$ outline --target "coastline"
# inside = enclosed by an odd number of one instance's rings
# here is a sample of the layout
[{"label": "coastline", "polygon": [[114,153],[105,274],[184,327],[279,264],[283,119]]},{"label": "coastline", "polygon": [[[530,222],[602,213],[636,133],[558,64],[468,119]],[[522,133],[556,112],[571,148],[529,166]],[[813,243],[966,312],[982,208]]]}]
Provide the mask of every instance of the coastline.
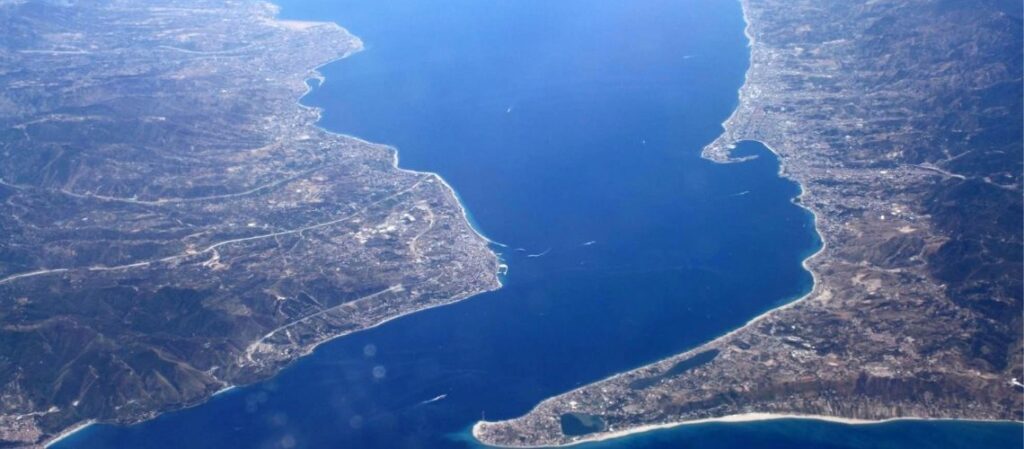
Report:
[{"label": "coastline", "polygon": [[[368,145],[387,148],[392,154],[392,167],[401,172],[433,177],[443,185],[452,201],[457,205],[467,226],[482,240],[488,244],[503,247],[508,245],[490,239],[481,232],[470,218],[467,210],[453,187],[438,173],[400,168],[398,149],[394,146],[375,143],[355,136],[333,131],[320,125],[322,108],[303,104],[301,100],[314,90],[309,80],[317,80],[317,87],[322,86],[326,79],[319,69],[327,65],[341,61],[365,49],[363,41],[335,22],[318,22],[290,21],[277,18],[280,12],[279,5],[271,3],[275,17],[272,21],[285,26],[301,23],[304,28],[320,26],[332,26],[344,30],[356,43],[354,48],[346,52],[341,56],[314,68],[303,81],[306,90],[295,100],[299,107],[314,112],[316,118],[310,125],[316,129],[327,134],[353,140]],[[182,410],[198,406],[226,393],[255,384],[274,376],[278,375],[295,361],[309,355],[320,346],[339,338],[375,328],[404,317],[431,309],[451,305],[484,293],[497,290],[504,286],[500,274],[507,271],[507,266],[501,259],[498,253],[491,251],[496,260],[495,287],[475,292],[464,292],[432,305],[411,310],[380,320],[369,326],[336,335],[314,344],[304,350],[301,355],[290,361],[283,367],[260,381],[238,385],[225,383],[224,387],[204,399],[174,410]],[[98,420],[88,420],[66,429],[41,443],[43,448],[48,448],[95,424],[104,424]],[[157,413],[126,424],[132,424],[149,420],[163,413]]]},{"label": "coastline", "polygon": [[[812,297],[818,290],[820,283],[818,274],[809,268],[809,262],[827,249],[827,241],[823,239],[818,226],[819,215],[796,200],[806,196],[806,190],[798,183],[801,192],[792,199],[794,203],[812,215],[815,226],[814,230],[821,244],[818,250],[803,259],[801,265],[812,277],[811,287],[806,293],[786,303],[768,310],[752,318],[740,326],[690,349],[680,353],[600,379],[564,392],[540,402],[523,416],[531,414],[544,403],[555,398],[586,388],[592,385],[617,379],[639,369],[671,360],[684,358],[705,348],[712,347],[718,342],[728,338],[774,313],[790,308]],[[585,443],[619,438],[634,434],[686,425],[713,422],[740,422],[785,419],[810,419],[849,424],[873,424],[899,420],[957,421],[953,419],[923,418],[908,417],[894,418],[883,420],[863,420],[821,415],[802,415],[755,413],[742,414],[696,420],[644,425],[636,428],[606,433],[562,445],[548,446],[508,446],[506,447],[538,448],[570,446]],[[473,424],[471,434],[478,443],[485,444],[479,437],[478,430],[482,424],[501,422],[480,420]],[[778,153],[764,142],[757,141],[767,148],[778,157]],[[987,420],[962,420],[985,422]],[[782,168],[780,158],[780,177]]]},{"label": "coastline", "polygon": [[131,425],[150,420],[167,412],[185,410],[202,405],[217,397],[227,393],[259,383],[280,374],[286,369],[290,368],[295,361],[309,355],[318,348],[323,345],[340,338],[376,328],[395,320],[421,312],[455,304],[469,298],[501,288],[500,281],[498,287],[484,291],[453,296],[444,302],[398,314],[377,322],[369,326],[330,337],[309,347],[299,356],[285,364],[281,369],[266,377],[248,384],[228,385],[209,396],[195,403],[171,410],[159,411],[135,421],[121,422],[105,422],[98,420],[88,420],[61,432],[52,439],[43,443],[43,447],[48,448],[53,445],[92,425],[105,424]]},{"label": "coastline", "polygon": [[[498,441],[514,442],[513,436],[527,437],[527,441],[570,442],[545,446],[508,446],[513,447],[560,447],[619,438],[634,434],[692,424],[715,422],[725,423],[789,419],[815,420],[850,425],[864,425],[903,421],[982,422],[1023,424],[1018,415],[997,419],[964,418],[976,415],[967,408],[930,415],[928,410],[911,411],[905,416],[880,419],[856,419],[830,415],[836,413],[855,416],[860,413],[833,409],[822,410],[827,415],[803,414],[742,413],[711,418],[664,422],[665,416],[649,419],[657,424],[640,425],[626,430],[608,429],[574,439],[559,429],[557,422],[558,414],[570,412],[564,406],[574,392],[593,393],[602,386],[620,381],[631,373],[637,373],[638,377],[666,367],[699,351],[725,346],[731,337],[760,323],[773,314],[804,305],[790,316],[828,304],[833,295],[839,296],[844,291],[836,288],[830,271],[841,259],[830,246],[823,232],[829,233],[833,244],[845,242],[830,227],[843,220],[826,207],[820,207],[821,214],[807,205],[817,205],[816,199],[829,198],[830,189],[808,190],[815,178],[799,171],[789,172],[786,167],[801,167],[800,157],[783,157],[774,147],[760,139],[775,140],[783,150],[788,147],[784,135],[765,132],[763,125],[748,115],[761,113],[762,106],[774,104],[766,101],[761,92],[771,92],[777,85],[758,76],[767,63],[755,66],[755,55],[770,54],[774,48],[758,42],[753,33],[749,0],[738,0],[742,8],[745,25],[744,30],[750,52],[750,64],[738,93],[739,100],[736,107],[722,125],[722,133],[702,150],[702,157],[716,163],[737,163],[757,156],[731,156],[738,142],[757,141],[774,154],[778,161],[778,175],[797,184],[800,190],[791,201],[811,214],[821,247],[801,261],[801,266],[812,275],[812,283],[807,293],[761,313],[735,329],[683,352],[594,381],[544,400],[529,411],[506,420],[477,422],[472,428],[473,438],[484,444],[488,425],[495,425],[497,431],[505,432]],[[587,413],[599,414],[617,409],[595,402]],[[885,417],[902,413],[898,409],[873,415]],[[515,433],[511,430],[537,430],[535,437],[528,432]],[[787,154],[793,156],[802,147],[793,146]],[[784,408],[812,410],[801,406],[789,406]],[[813,325],[813,320],[800,323]]]},{"label": "coastline", "polygon": [[812,276],[811,286],[808,292],[786,303],[768,310],[754,317],[738,327],[705,343],[686,352],[691,352],[701,347],[710,345],[722,339],[728,338],[743,329],[755,324],[774,312],[785,310],[812,297],[818,290],[820,286],[819,274],[809,266],[810,261],[822,254],[828,247],[828,243],[821,233],[819,223],[820,217],[815,211],[804,205],[803,198],[808,194],[803,185],[796,181],[783,175],[783,164],[779,153],[767,143],[752,139],[743,139],[757,142],[761,144],[775,155],[779,162],[779,176],[795,183],[800,189],[800,193],[792,198],[791,202],[812,215],[814,226],[814,231],[820,243],[818,250],[804,258],[801,262],[801,266]]},{"label": "coastline", "polygon": [[48,441],[43,443],[42,447],[48,448],[57,443],[72,436],[72,435],[85,429],[98,422],[95,420],[89,420],[78,424],[61,432]]},{"label": "coastline", "polygon": [[[755,139],[742,139],[742,141],[753,141],[761,144],[775,156],[779,164],[777,173],[780,178],[786,179],[796,184],[801,192],[792,198],[791,202],[810,214],[813,220],[815,234],[820,244],[819,248],[801,261],[801,265],[812,277],[811,286],[807,292],[783,304],[769,309],[750,319],[740,326],[680,353],[620,372],[564,392],[540,402],[523,416],[531,414],[544,403],[555,398],[586,388],[591,385],[614,380],[645,367],[688,356],[703,349],[710,347],[757,323],[774,313],[788,309],[812,297],[819,291],[820,281],[818,273],[810,268],[810,261],[822,254],[828,247],[828,242],[824,239],[819,226],[820,216],[804,204],[803,199],[809,194],[801,183],[784,175],[784,162],[779,153],[768,143]],[[724,417],[699,420],[647,425],[630,430],[612,432],[599,437],[581,440],[567,445],[617,438],[637,433],[688,424],[694,424],[706,422],[736,422],[769,419],[800,418],[829,420],[851,424],[856,423],[865,424],[885,421],[866,421],[835,417],[812,415],[778,415],[749,413],[740,415],[728,415]],[[737,104],[727,119],[720,124],[722,131],[715,139],[702,148],[701,157],[711,162],[725,164],[743,162],[755,156],[736,158],[727,155],[724,159],[711,158],[708,150],[725,138],[730,138],[729,124],[739,112],[745,98],[744,89],[748,86],[753,58],[753,50],[756,40],[751,32],[751,25],[747,11],[746,0],[738,0],[741,5],[742,15],[745,24],[744,32],[751,50],[743,83],[737,91]],[[479,425],[501,421],[486,421],[480,420],[472,426],[472,435],[479,442],[484,444],[478,436]],[[734,148],[737,141],[728,143],[730,149]],[[528,447],[551,447],[549,446],[524,446]],[[915,419],[913,418],[893,418],[897,419]]]},{"label": "coastline", "polygon": [[[818,273],[810,268],[809,264],[811,260],[822,254],[828,247],[828,243],[820,231],[820,217],[817,212],[806,206],[803,200],[809,194],[802,183],[785,175],[785,162],[778,151],[769,143],[756,139],[741,139],[745,141],[753,141],[762,145],[774,155],[778,162],[777,175],[781,178],[789,180],[798,186],[800,193],[792,198],[791,202],[812,215],[814,230],[820,244],[818,250],[803,259],[800,264],[812,277],[811,287],[806,293],[786,303],[770,309],[750,319],[742,325],[703,344],[676,356],[681,356],[692,352],[702,347],[711,345],[720,340],[727,338],[765,318],[770,314],[790,308],[813,296],[819,290],[820,282]],[[701,157],[713,162],[720,163],[743,162],[747,158],[732,159],[731,155],[726,154],[727,160],[717,160],[709,156],[708,150],[726,136],[730,134],[729,125],[740,111],[745,99],[744,89],[750,84],[750,76],[754,61],[753,49],[757,42],[751,31],[751,21],[748,14],[747,0],[736,0],[740,3],[742,16],[744,23],[744,35],[748,42],[747,46],[750,50],[748,58],[748,66],[743,83],[737,91],[737,102],[736,107],[725,121],[721,123],[722,133],[702,149]],[[737,140],[729,143],[730,149],[735,147]],[[608,378],[610,379],[625,373],[620,373]]]},{"label": "coastline", "polygon": [[360,39],[352,35],[359,43],[358,47],[339,58],[332,60],[313,69],[305,80],[306,90],[298,99],[299,106],[305,109],[313,111],[316,116],[316,120],[312,125],[317,129],[327,134],[349,139],[368,145],[387,148],[392,154],[392,167],[401,172],[422,175],[433,176],[444,185],[459,208],[465,221],[473,232],[487,243],[501,247],[507,247],[508,245],[489,238],[477,227],[477,223],[471,219],[469,213],[457,192],[439,173],[427,171],[408,169],[400,166],[399,151],[397,147],[390,145],[371,142],[357,136],[328,129],[320,124],[322,116],[322,108],[303,104],[302,100],[314,90],[308,81],[312,79],[318,81],[318,87],[322,86],[326,79],[319,69],[326,66],[343,60],[365,49]]},{"label": "coastline", "polygon": [[[803,199],[808,195],[807,191],[801,183],[784,175],[784,162],[779,153],[768,143],[755,139],[741,139],[745,141],[755,141],[767,148],[778,160],[778,177],[794,182],[801,192],[792,198],[792,202],[810,214],[813,220],[815,233],[821,246],[801,261],[801,266],[813,277],[810,289],[804,294],[784,304],[771,308],[752,318],[736,328],[683,352],[594,381],[544,400],[522,416],[531,414],[544,403],[557,397],[566,395],[592,385],[617,379],[638,369],[675,359],[684,358],[691,354],[716,344],[753,325],[774,313],[791,308],[811,297],[819,291],[820,281],[818,273],[810,268],[810,261],[824,253],[829,243],[824,239],[819,226],[820,216],[804,204]],[[818,415],[778,415],[759,413],[748,413],[739,415],[728,415],[724,417],[646,425],[626,430],[604,433],[563,445],[553,446],[560,447],[619,438],[634,434],[686,425],[713,422],[739,422],[795,418],[802,419],[814,419],[847,424],[869,424],[885,422],[898,419],[917,419],[915,418],[896,418],[880,421],[870,421]],[[750,52],[748,59],[748,67],[742,84],[737,91],[737,104],[727,119],[720,124],[722,131],[715,139],[702,148],[701,157],[712,162],[721,164],[744,162],[751,157],[733,158],[727,154],[724,159],[711,157],[708,150],[725,138],[732,140],[729,124],[740,111],[745,99],[744,89],[749,85],[751,69],[753,64],[753,50],[756,40],[751,32],[751,24],[747,10],[746,0],[739,0],[744,22],[744,34],[747,39]],[[485,444],[479,437],[479,426],[490,422],[481,420],[472,425],[471,435],[481,444]],[[733,149],[738,141],[729,142],[729,148]],[[528,447],[553,447],[551,446],[524,446]]]},{"label": "coastline", "polygon": [[[308,80],[318,80],[318,87],[322,86],[327,79],[318,69],[340,61],[365,49],[361,40],[356,36],[352,35],[359,44],[357,48],[336,59],[332,60],[313,69],[305,80],[306,90],[297,100],[300,107],[315,112],[316,119],[312,126],[326,134],[353,140],[368,145],[387,148],[391,152],[392,158],[392,167],[398,171],[418,175],[432,176],[446,188],[449,195],[458,207],[464,220],[472,231],[481,239],[489,244],[504,248],[508,247],[507,244],[494,240],[485,235],[472,218],[458,193],[439,173],[426,171],[408,169],[400,166],[399,150],[396,146],[371,142],[357,136],[328,129],[320,124],[323,108],[303,104],[302,100],[314,90]],[[500,289],[503,285],[500,275],[508,273],[508,266],[502,260],[499,253],[492,251],[499,261],[496,277]]]},{"label": "coastline", "polygon": [[[353,38],[357,44],[354,48],[346,52],[342,56],[324,63],[312,69],[303,82],[306,87],[306,91],[296,99],[296,103],[302,108],[314,112],[316,119],[311,125],[318,130],[326,134],[353,140],[367,145],[387,148],[391,152],[393,168],[401,172],[419,175],[432,176],[445,187],[450,197],[458,207],[466,224],[479,238],[487,243],[503,247],[508,245],[490,239],[474,225],[465,206],[459,197],[456,190],[438,173],[426,171],[413,170],[400,167],[398,147],[371,142],[356,136],[330,130],[320,124],[322,117],[323,108],[304,104],[302,100],[314,90],[308,80],[313,79],[318,81],[318,87],[322,86],[327,79],[319,70],[324,67],[343,60],[365,50],[365,46],[362,40],[337,23],[333,22],[316,22],[337,27]],[[499,289],[504,286],[499,275],[503,270],[507,272],[507,267],[496,252],[492,251],[497,262],[495,276],[497,287],[477,292],[465,293],[451,297],[447,301],[395,315],[363,328],[334,336],[312,346],[299,357],[305,357],[321,345],[338,338],[378,327],[392,321],[408,315],[439,307],[447,306],[478,295]],[[280,6],[273,4],[275,8],[275,20],[280,22]]]},{"label": "coastline", "polygon": [[213,394],[210,398],[215,397],[232,391],[237,389],[239,387],[236,385],[226,385],[226,386],[215,392]]},{"label": "coastline", "polygon": [[[510,446],[490,445],[480,442],[488,447],[503,448],[527,448],[531,449],[568,447],[616,439],[634,435],[692,425],[719,423],[734,423],[757,422],[785,420],[796,420],[817,421],[856,426],[878,425],[894,422],[908,421],[941,422],[954,421],[959,422],[1024,424],[1024,421],[938,418],[912,417],[902,417],[879,420],[869,420],[845,418],[823,415],[778,414],[767,413],[745,413],[712,418],[707,418],[639,426],[629,429],[600,433],[564,444],[541,446]],[[479,442],[478,428],[483,422],[477,422],[471,429],[472,436]]]}]

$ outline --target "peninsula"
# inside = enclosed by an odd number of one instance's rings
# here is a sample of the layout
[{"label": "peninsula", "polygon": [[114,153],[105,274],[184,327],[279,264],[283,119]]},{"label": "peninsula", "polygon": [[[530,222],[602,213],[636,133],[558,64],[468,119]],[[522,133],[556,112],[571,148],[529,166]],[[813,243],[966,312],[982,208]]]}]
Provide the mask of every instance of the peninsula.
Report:
[{"label": "peninsula", "polygon": [[404,315],[498,288],[499,261],[484,239],[472,229],[452,190],[438,175],[398,169],[395,149],[318,129],[319,111],[298,103],[317,67],[362,49],[360,41],[335,24],[276,20],[276,7],[259,1],[162,0],[141,2],[0,0],[0,230],[0,447],[38,447],[87,422],[134,422],[204,401],[223,389],[264,379],[324,341]]},{"label": "peninsula", "polygon": [[752,58],[737,109],[724,125],[723,135],[703,149],[706,159],[735,163],[730,151],[738,141],[759,140],[780,157],[782,174],[804,187],[798,203],[813,212],[824,247],[804,263],[816,282],[806,297],[756,318],[743,327],[692,350],[545,400],[524,416],[504,421],[477,423],[473,435],[486,444],[514,447],[565,445],[702,420],[766,419],[775,416],[810,416],[859,422],[904,417],[1020,421],[1024,407],[1022,331],[1022,82],[1021,5],[1015,2],[923,0],[858,2],[742,0]]}]

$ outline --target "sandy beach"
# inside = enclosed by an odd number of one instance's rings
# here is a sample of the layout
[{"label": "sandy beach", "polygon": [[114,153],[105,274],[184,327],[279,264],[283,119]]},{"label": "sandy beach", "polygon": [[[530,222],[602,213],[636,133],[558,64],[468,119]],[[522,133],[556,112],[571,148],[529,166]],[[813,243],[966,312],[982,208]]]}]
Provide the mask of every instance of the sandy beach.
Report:
[{"label": "sandy beach", "polygon": [[[633,428],[599,433],[576,440],[570,443],[548,446],[520,446],[526,448],[566,447],[615,439],[643,433],[680,427],[690,425],[717,423],[735,423],[791,419],[820,421],[836,423],[847,425],[874,425],[900,421],[953,421],[1005,423],[1012,423],[1016,421],[998,420],[944,419],[934,418],[907,417],[893,418],[881,420],[871,420],[853,419],[819,415],[776,414],[766,413],[744,413],[719,417],[640,426]],[[478,429],[481,423],[479,422],[472,427],[472,435],[478,439]]]},{"label": "sandy beach", "polygon": [[79,424],[66,430],[55,436],[55,437],[44,443],[43,447],[48,448],[57,443],[86,428],[96,423],[94,420],[90,420]]}]

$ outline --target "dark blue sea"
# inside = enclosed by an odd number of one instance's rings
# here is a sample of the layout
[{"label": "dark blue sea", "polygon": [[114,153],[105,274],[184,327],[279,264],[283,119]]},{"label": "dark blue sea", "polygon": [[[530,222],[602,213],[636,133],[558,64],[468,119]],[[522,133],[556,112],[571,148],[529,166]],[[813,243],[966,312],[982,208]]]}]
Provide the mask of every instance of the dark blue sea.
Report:
[{"label": "dark blue sea", "polygon": [[[803,295],[812,282],[800,262],[820,246],[809,213],[792,203],[800,187],[777,176],[778,161],[758,143],[745,143],[742,151],[762,157],[740,164],[716,165],[698,157],[735,106],[749,56],[737,0],[288,0],[282,6],[287,19],[336,21],[364,40],[366,51],[322,68],[327,81],[302,101],[325,109],[321,125],[331,130],[397,146],[403,167],[441,173],[458,192],[480,231],[505,246],[494,246],[510,267],[503,289],[448,306],[419,313],[328,343],[266,382],[230,391],[205,404],[134,426],[93,426],[54,446],[63,449],[267,449],[274,448],[429,449],[478,447],[467,431],[478,420],[519,416],[547,397],[687,349],[737,327],[758,314]],[[952,422],[898,422],[864,427],[788,419],[774,422],[694,425],[590,445],[595,448],[1020,448],[1024,442],[1020,425]],[[386,368],[383,380],[370,374],[375,367]]]}]

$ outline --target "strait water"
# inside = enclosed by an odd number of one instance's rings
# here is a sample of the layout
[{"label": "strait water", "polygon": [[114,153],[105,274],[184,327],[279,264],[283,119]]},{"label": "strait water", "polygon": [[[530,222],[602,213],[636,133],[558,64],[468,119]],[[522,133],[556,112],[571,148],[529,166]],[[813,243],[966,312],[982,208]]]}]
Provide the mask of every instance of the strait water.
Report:
[{"label": "strait water", "polygon": [[[699,159],[700,149],[720,132],[720,124],[735,106],[748,57],[739,2],[728,0],[402,0],[376,1],[289,0],[283,4],[287,19],[338,21],[366,42],[366,51],[322,69],[328,81],[302,101],[325,108],[323,127],[399,147],[402,167],[441,173],[457,191],[482,232],[508,247],[495,246],[510,267],[504,288],[451,306],[430,310],[330,342],[267,382],[224,393],[208,403],[134,426],[92,426],[55,446],[62,449],[279,448],[427,449],[476,447],[467,430],[479,418],[499,419],[520,415],[544,398],[695,346],[809,290],[811,279],[799,262],[819,247],[810,214],[790,202],[800,188],[777,176],[777,160],[758,143],[745,143],[741,150],[764,157],[740,164],[718,165]],[[593,445],[602,448],[754,447],[861,448],[925,448],[1022,447],[1021,426],[1003,424],[904,422],[858,427],[808,421],[790,421],[686,426]],[[382,380],[370,374],[376,366],[387,370]]]}]

